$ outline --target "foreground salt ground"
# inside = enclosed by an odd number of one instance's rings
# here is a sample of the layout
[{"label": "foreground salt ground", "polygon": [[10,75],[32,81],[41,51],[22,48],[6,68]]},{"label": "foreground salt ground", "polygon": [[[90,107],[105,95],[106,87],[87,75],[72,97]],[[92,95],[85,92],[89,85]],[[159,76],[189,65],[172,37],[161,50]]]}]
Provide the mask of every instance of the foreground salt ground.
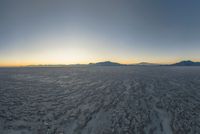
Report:
[{"label": "foreground salt ground", "polygon": [[0,134],[173,134],[200,134],[200,67],[123,67],[78,67],[56,68],[5,68],[0,69]]}]

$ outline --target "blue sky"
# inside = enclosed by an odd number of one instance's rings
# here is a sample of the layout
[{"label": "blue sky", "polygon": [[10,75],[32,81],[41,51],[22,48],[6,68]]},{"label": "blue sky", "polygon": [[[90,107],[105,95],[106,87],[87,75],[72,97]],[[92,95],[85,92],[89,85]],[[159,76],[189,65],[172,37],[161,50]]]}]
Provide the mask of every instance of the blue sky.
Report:
[{"label": "blue sky", "polygon": [[0,0],[0,65],[4,66],[9,65],[44,64],[64,64],[85,63],[109,60],[124,63],[148,62],[163,63],[171,63],[180,60],[185,60],[189,59],[197,61],[200,60],[200,1],[196,0],[108,0],[23,0]]}]

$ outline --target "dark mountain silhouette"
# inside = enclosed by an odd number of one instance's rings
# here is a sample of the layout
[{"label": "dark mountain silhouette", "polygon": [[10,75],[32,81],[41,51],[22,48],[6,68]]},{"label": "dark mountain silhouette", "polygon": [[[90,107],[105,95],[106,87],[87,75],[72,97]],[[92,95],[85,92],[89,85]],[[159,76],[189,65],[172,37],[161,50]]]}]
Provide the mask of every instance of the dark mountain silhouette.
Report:
[{"label": "dark mountain silhouette", "polygon": [[114,62],[108,61],[103,62],[91,63],[88,65],[101,66],[136,66],[134,65],[138,66],[136,65],[147,66],[155,66],[160,64],[151,63],[145,62],[144,62],[133,64],[122,64]]},{"label": "dark mountain silhouette", "polygon": [[103,62],[91,63],[89,63],[89,65],[98,66],[124,66],[126,64],[122,64],[114,62],[108,61]]},{"label": "dark mountain silhouette", "polygon": [[141,62],[134,65],[136,65],[149,66],[155,66],[160,64],[152,63],[145,62]]},{"label": "dark mountain silhouette", "polygon": [[172,64],[158,64],[154,63],[142,62],[134,64],[122,64],[115,62],[107,61],[94,63],[84,64],[72,64],[66,65],[68,64],[63,64],[47,65],[49,64],[45,65],[29,65],[24,67],[70,67],[70,66],[74,67],[74,66],[76,67],[89,66],[87,65],[92,66],[200,66],[200,62],[195,62],[188,60],[186,61],[182,61]]},{"label": "dark mountain silhouette", "polygon": [[200,62],[195,62],[188,60],[187,61],[183,61],[173,64],[170,65],[174,66],[200,66]]}]

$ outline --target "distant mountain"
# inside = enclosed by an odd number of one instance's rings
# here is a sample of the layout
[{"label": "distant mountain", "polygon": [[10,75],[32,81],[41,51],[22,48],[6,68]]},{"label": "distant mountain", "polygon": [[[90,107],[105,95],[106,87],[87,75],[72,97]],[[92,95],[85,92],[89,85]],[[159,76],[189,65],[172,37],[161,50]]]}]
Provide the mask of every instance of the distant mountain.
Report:
[{"label": "distant mountain", "polygon": [[47,65],[49,64],[45,65],[29,65],[24,67],[84,67],[89,65],[90,66],[200,66],[200,62],[195,62],[188,60],[186,61],[182,61],[177,63],[171,64],[158,64],[154,63],[142,62],[134,64],[122,64],[115,62],[107,61],[94,63],[84,64],[72,64],[66,65],[68,64],[63,64]]},{"label": "distant mountain", "polygon": [[108,61],[103,62],[91,63],[89,63],[89,65],[98,66],[124,66],[126,64],[122,64],[114,62]]},{"label": "distant mountain", "polygon": [[174,66],[200,66],[200,62],[195,62],[188,60],[187,61],[183,61],[173,64],[170,65]]},{"label": "distant mountain", "polygon": [[155,66],[160,64],[152,63],[145,62],[141,62],[134,65],[136,65],[149,66]]}]

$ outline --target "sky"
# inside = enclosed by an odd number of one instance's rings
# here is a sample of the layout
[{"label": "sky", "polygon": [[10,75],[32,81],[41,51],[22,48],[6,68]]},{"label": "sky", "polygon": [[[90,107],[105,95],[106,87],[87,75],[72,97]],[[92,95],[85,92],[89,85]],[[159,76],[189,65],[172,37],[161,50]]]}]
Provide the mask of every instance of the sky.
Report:
[{"label": "sky", "polygon": [[182,60],[189,60],[200,61],[200,0],[0,0],[0,66],[15,66],[24,65],[47,64],[84,64],[92,62],[105,61],[111,61],[123,63],[136,63],[140,62],[163,63],[173,63]]}]

